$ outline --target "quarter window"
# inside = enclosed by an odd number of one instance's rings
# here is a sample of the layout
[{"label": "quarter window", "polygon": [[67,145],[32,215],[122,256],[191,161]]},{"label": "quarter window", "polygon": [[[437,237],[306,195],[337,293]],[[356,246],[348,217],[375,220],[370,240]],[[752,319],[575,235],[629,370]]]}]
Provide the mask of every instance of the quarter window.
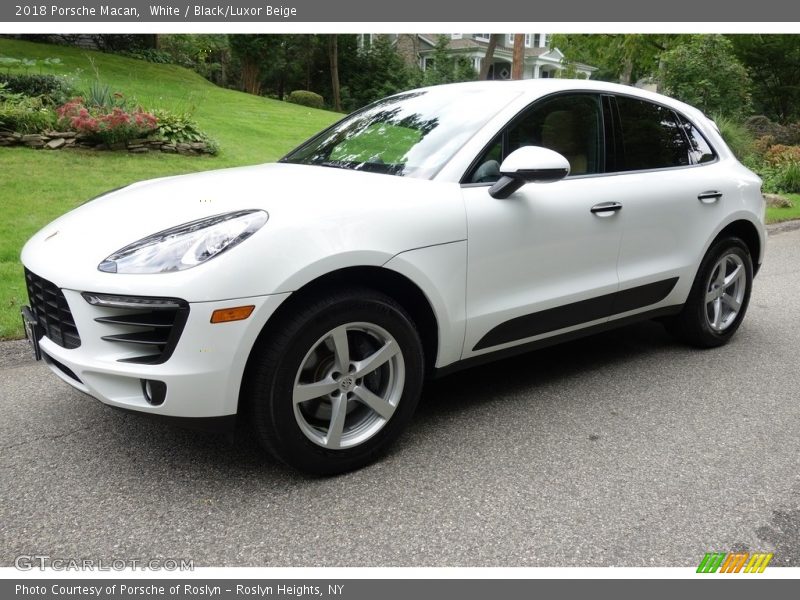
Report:
[{"label": "quarter window", "polygon": [[625,97],[616,97],[619,114],[624,156],[618,158],[618,171],[627,171],[685,166],[691,163],[689,142],[684,134],[684,127],[678,122],[677,117],[671,109],[646,101]]},{"label": "quarter window", "polygon": [[683,118],[679,116],[680,122],[690,146],[690,152],[694,163],[701,164],[713,161],[716,157],[715,153],[704,137],[700,133],[695,126]]}]

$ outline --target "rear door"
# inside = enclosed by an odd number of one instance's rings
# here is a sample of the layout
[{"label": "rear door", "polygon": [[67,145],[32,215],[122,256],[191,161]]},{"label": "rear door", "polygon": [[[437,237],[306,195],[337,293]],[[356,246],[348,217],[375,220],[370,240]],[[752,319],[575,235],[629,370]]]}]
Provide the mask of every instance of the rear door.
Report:
[{"label": "rear door", "polygon": [[618,269],[621,296],[631,289],[649,290],[648,295],[630,305],[630,314],[678,305],[683,302],[690,288],[705,244],[722,218],[723,206],[736,196],[736,182],[723,173],[725,167],[719,163],[713,150],[697,129],[687,120],[670,108],[643,99],[619,95],[615,97],[615,132],[617,139],[614,170],[618,173],[609,177],[618,193],[618,200],[625,205],[619,216],[622,230]]}]

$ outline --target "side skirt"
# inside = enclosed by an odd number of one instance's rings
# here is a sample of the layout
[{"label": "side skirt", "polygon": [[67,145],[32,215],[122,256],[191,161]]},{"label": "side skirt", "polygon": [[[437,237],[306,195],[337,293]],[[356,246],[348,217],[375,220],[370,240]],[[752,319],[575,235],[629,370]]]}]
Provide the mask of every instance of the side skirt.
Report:
[{"label": "side skirt", "polygon": [[644,312],[592,326],[545,338],[462,360],[435,370],[430,378],[435,379],[446,376],[458,371],[518,355],[611,330],[631,324],[656,318],[678,315],[682,310],[684,305],[675,305]]},{"label": "side skirt", "polygon": [[678,277],[667,279],[564,305],[513,318],[498,325],[485,334],[472,349],[475,351],[559,330],[653,305],[665,299],[676,285]]}]

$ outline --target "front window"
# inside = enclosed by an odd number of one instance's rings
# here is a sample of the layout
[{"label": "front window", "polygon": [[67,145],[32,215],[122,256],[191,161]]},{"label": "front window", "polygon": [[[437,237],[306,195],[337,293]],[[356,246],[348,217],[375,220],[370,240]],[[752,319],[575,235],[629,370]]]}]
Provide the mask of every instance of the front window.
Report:
[{"label": "front window", "polygon": [[593,94],[571,94],[558,96],[539,102],[516,119],[487,149],[467,176],[466,181],[472,183],[495,183],[500,177],[500,164],[512,152],[524,146],[541,146],[558,152],[569,161],[571,176],[594,174],[603,172],[603,124],[599,97]]},{"label": "front window", "polygon": [[492,89],[466,89],[445,86],[399,94],[379,101],[351,115],[320,134],[283,158],[281,162],[331,167],[421,178],[431,178],[480,129],[495,115],[520,93],[499,87]]}]

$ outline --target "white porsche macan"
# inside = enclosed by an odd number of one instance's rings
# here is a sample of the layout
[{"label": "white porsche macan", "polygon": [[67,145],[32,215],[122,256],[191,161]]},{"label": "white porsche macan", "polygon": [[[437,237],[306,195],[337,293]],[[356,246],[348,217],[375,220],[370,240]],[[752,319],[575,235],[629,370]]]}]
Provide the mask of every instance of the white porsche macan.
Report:
[{"label": "white porsche macan", "polygon": [[30,239],[22,251],[30,303],[22,315],[36,352],[62,380],[107,404],[204,428],[230,428],[238,417],[250,422],[262,445],[283,462],[310,473],[331,474],[361,467],[383,452],[411,420],[425,378],[643,319],[660,318],[677,336],[701,348],[727,343],[742,321],[765,246],[764,209],[759,178],[736,161],[713,123],[699,111],[676,100],[628,87],[590,81],[534,80],[453,84],[411,91],[383,99],[341,120],[275,163],[145,181],[106,194],[55,220]]}]

